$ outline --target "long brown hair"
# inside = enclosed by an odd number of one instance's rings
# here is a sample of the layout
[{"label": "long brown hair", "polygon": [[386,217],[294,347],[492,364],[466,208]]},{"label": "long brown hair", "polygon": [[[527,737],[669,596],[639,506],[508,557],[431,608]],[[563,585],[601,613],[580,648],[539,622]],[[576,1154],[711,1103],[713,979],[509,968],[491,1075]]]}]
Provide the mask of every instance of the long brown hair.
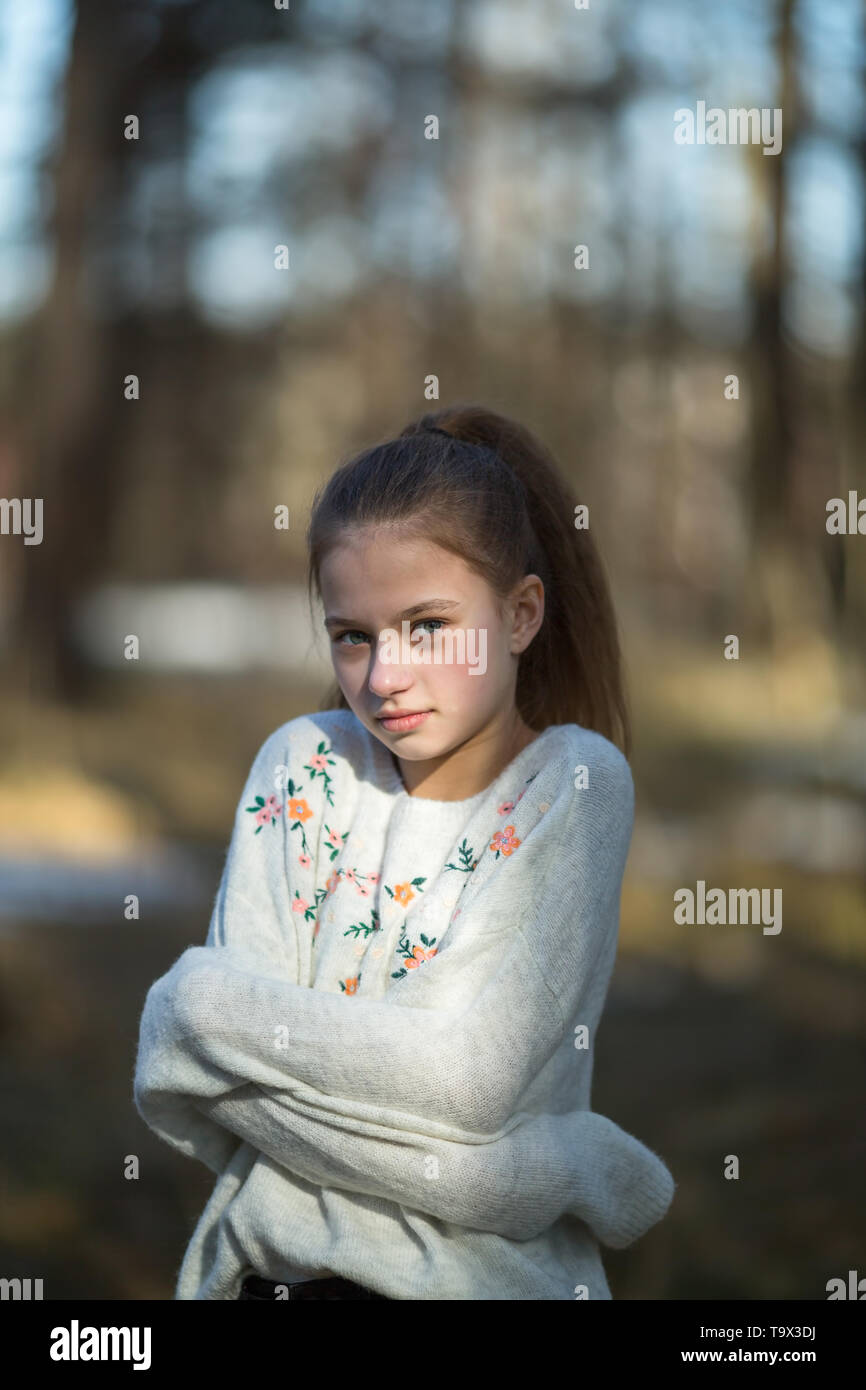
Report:
[{"label": "long brown hair", "polygon": [[[489,583],[501,602],[526,573],[538,574],[545,588],[545,612],[541,627],[519,659],[515,698],[519,713],[528,726],[539,733],[551,724],[574,723],[601,733],[630,756],[631,734],[616,619],[604,568],[589,528],[575,528],[577,501],[550,452],[531,431],[514,420],[470,402],[447,407],[408,424],[398,436],[366,448],[340,467],[314,497],[308,533],[308,598],[321,597],[320,576],[322,560],[347,527],[399,525],[401,536],[425,539],[460,557]],[[319,709],[350,708],[336,681]]]}]

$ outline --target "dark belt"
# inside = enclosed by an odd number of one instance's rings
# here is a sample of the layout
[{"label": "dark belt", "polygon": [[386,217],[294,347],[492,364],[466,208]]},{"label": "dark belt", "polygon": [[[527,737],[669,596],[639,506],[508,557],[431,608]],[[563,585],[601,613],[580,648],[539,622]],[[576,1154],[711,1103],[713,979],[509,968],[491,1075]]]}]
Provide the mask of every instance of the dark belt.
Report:
[{"label": "dark belt", "polygon": [[255,1275],[249,1275],[243,1281],[238,1300],[277,1301],[277,1289],[285,1299],[283,1290],[287,1291],[289,1300],[308,1299],[388,1299],[384,1296],[350,1280],[337,1276],[292,1283],[281,1283]]}]

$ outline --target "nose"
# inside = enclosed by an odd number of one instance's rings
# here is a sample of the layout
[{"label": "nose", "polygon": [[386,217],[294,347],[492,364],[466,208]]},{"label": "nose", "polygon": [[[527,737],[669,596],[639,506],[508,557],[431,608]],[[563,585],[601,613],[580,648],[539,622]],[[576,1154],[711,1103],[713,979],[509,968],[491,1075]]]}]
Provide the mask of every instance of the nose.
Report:
[{"label": "nose", "polygon": [[399,643],[386,639],[377,641],[371,659],[368,683],[371,693],[383,698],[391,694],[404,691],[412,686],[412,678],[411,669],[392,659],[396,648],[399,654]]}]

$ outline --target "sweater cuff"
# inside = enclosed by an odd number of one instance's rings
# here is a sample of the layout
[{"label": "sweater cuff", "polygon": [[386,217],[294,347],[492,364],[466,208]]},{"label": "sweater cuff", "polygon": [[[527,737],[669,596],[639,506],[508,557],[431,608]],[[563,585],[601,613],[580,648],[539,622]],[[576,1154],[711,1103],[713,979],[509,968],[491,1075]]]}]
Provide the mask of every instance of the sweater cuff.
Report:
[{"label": "sweater cuff", "polygon": [[676,1187],[673,1177],[662,1159],[637,1139],[603,1116],[596,1115],[594,1120],[602,1126],[597,1160],[603,1166],[599,1175],[602,1198],[593,1226],[599,1239],[610,1248],[621,1249],[633,1243],[664,1217],[670,1207]]}]

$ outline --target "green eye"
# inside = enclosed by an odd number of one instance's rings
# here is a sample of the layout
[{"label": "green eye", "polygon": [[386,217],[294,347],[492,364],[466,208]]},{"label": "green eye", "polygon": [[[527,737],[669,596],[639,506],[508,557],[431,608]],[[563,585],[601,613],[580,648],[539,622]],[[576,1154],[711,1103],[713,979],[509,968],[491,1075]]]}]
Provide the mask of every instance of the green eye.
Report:
[{"label": "green eye", "polygon": [[[358,646],[369,640],[367,635],[359,630],[347,630],[333,637],[336,645]],[[430,624],[437,624],[440,628],[446,625],[445,620],[433,618],[424,620],[418,620],[413,624],[413,628],[426,626]],[[348,641],[344,641],[345,638],[352,638],[357,637],[361,639],[360,642]]]}]

